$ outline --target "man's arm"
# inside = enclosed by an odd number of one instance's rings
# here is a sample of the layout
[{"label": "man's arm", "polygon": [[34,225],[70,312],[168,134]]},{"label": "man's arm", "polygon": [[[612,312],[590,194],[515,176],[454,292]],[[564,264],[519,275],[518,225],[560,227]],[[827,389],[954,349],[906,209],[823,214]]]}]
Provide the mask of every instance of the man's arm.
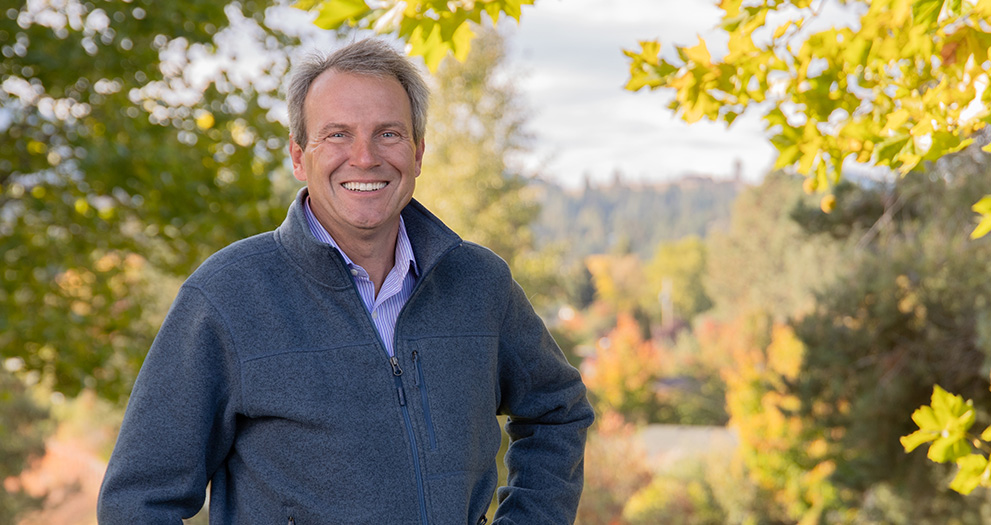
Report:
[{"label": "man's arm", "polygon": [[101,525],[132,525],[181,524],[181,519],[191,517],[202,507],[207,483],[228,452],[234,437],[234,409],[240,397],[236,371],[237,363],[231,351],[231,334],[212,305],[196,287],[183,286],[150,350],[136,381],[99,496],[98,519]]},{"label": "man's arm", "polygon": [[509,307],[503,320],[501,352],[507,359],[500,359],[500,376],[503,412],[510,416],[505,428],[511,439],[506,459],[509,472],[508,486],[499,490],[499,505],[493,524],[569,524],[574,522],[583,483],[583,465],[586,430],[593,422],[593,411],[586,398],[586,390],[577,370],[570,365],[532,308],[522,289],[514,282]]}]

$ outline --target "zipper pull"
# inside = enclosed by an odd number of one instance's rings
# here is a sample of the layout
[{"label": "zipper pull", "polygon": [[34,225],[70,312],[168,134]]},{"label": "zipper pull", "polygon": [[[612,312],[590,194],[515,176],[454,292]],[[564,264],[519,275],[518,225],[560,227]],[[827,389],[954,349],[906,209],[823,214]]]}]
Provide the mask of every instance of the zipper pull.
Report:
[{"label": "zipper pull", "polygon": [[394,376],[401,376],[403,372],[399,364],[398,360],[396,356],[391,356],[390,361],[393,371]]},{"label": "zipper pull", "polygon": [[412,357],[413,375],[414,386],[420,387],[419,378],[419,374],[417,361],[418,357],[418,352],[414,350],[412,353]]}]

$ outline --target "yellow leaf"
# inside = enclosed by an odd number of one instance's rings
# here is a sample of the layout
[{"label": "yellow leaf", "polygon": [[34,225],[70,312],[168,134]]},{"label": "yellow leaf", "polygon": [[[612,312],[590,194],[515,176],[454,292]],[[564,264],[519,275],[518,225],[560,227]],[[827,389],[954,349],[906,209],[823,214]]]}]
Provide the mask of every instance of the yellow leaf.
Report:
[{"label": "yellow leaf", "polygon": [[466,60],[470,50],[471,42],[475,35],[468,23],[462,23],[454,33],[451,39],[450,44],[456,59],[462,62]]},{"label": "yellow leaf", "polygon": [[336,29],[346,22],[353,22],[360,18],[371,10],[364,0],[330,0],[322,3],[318,8],[318,15],[313,24],[325,29]]},{"label": "yellow leaf", "polygon": [[906,109],[899,109],[888,115],[887,121],[885,127],[889,130],[896,130],[898,129],[909,120],[910,114]]},{"label": "yellow leaf", "polygon": [[688,59],[700,65],[711,67],[711,56],[706,47],[704,40],[699,37],[699,45],[692,47],[681,48]]},{"label": "yellow leaf", "polygon": [[972,210],[977,213],[982,214],[991,214],[991,195],[986,195],[972,206]]},{"label": "yellow leaf", "polygon": [[775,31],[773,35],[773,39],[778,39],[782,37],[790,26],[791,22],[790,21],[778,27]]},{"label": "yellow leaf", "polygon": [[979,223],[975,228],[970,235],[970,239],[977,239],[982,237],[988,234],[991,230],[991,214],[987,214],[989,215],[984,215]]}]

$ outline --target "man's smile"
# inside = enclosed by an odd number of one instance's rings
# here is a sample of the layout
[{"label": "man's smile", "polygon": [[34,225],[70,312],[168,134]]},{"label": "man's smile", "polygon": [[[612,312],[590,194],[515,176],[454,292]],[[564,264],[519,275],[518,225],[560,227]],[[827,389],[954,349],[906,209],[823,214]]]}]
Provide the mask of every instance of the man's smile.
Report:
[{"label": "man's smile", "polygon": [[346,189],[351,191],[364,192],[377,191],[387,186],[387,182],[346,182],[341,185]]}]

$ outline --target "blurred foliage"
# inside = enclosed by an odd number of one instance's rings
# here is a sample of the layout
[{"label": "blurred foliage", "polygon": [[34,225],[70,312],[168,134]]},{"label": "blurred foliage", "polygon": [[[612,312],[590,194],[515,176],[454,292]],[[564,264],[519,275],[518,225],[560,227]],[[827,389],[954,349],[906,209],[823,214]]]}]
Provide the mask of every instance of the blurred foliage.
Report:
[{"label": "blurred foliage", "polygon": [[706,472],[701,465],[696,465],[694,470],[655,476],[651,483],[632,496],[625,504],[622,515],[625,523],[632,525],[656,525],[661,523],[673,525],[726,525],[728,517],[720,505],[713,486],[708,483]]},{"label": "blurred foliage", "polygon": [[[675,319],[690,321],[697,315],[712,307],[712,302],[705,290],[703,282],[707,267],[706,263],[707,251],[705,243],[697,236],[689,236],[680,240],[659,244],[652,258],[646,264],[644,270],[646,279],[645,286],[647,293],[649,310],[663,309],[657,315],[665,324],[673,323]],[[666,301],[670,303],[671,309],[668,313],[672,319],[664,319],[663,305]]]},{"label": "blurred foliage", "polygon": [[503,38],[495,29],[486,28],[478,35],[478,43],[463,63],[452,59],[445,60],[434,77],[422,176],[418,179],[415,197],[465,239],[490,248],[509,263],[513,272],[532,300],[540,302],[563,293],[558,279],[559,265],[552,249],[538,250],[530,227],[541,209],[528,185],[530,179],[519,173],[513,166],[514,156],[525,150],[530,139],[525,129],[526,115],[505,64],[506,52]]},{"label": "blurred foliage", "polygon": [[72,397],[86,386],[112,401],[125,398],[156,327],[142,320],[146,297],[142,291],[143,275],[152,268],[167,275],[186,275],[209,254],[232,241],[276,226],[285,212],[284,198],[274,198],[274,182],[280,175],[286,142],[285,127],[273,118],[278,88],[288,67],[287,51],[296,40],[264,25],[267,3],[211,3],[183,0],[165,6],[148,0],[97,2],[29,2],[0,13],[0,241],[4,269],[0,274],[0,343],[4,357],[21,360],[24,374]]},{"label": "blurred foliage", "polygon": [[713,233],[707,240],[707,274],[705,280],[705,291],[713,302],[716,315],[731,317],[764,311],[776,320],[784,320],[791,316],[810,311],[815,305],[816,293],[847,271],[843,246],[856,241],[832,239],[826,236],[811,236],[793,215],[814,201],[803,192],[798,178],[776,172],[767,175],[760,185],[743,191],[734,203],[728,231]]},{"label": "blurred foliage", "polygon": [[[784,325],[768,326],[767,320],[753,319],[749,324],[737,327],[740,339],[745,341],[736,348],[733,366],[725,369],[724,376],[727,382],[727,403],[731,418],[730,423],[740,435],[740,454],[753,480],[774,499],[767,510],[773,520],[783,522],[806,520],[802,523],[817,523],[824,510],[831,507],[837,499],[836,490],[828,480],[837,466],[824,457],[825,441],[812,429],[794,414],[801,406],[801,400],[789,391],[789,385],[797,379],[805,349],[790,327]],[[759,343],[769,337],[771,342],[765,346]]]},{"label": "blurred foliage", "polygon": [[[585,263],[588,270],[592,277],[596,299],[608,305],[612,311],[619,313],[628,313],[632,315],[642,315],[642,305],[647,302],[656,302],[656,294],[651,298],[648,290],[644,286],[645,277],[642,260],[634,254],[626,253],[592,255],[586,258]],[[645,335],[649,335],[648,327],[644,327]]]},{"label": "blurred foliage", "polygon": [[913,511],[914,520],[937,523],[949,516],[973,511],[966,505],[954,506],[950,512],[932,513],[930,503],[942,497],[955,502],[955,495],[933,490],[931,475],[921,454],[905,459],[897,439],[913,430],[907,414],[928,400],[933,383],[975,400],[978,418],[988,421],[986,407],[991,405],[987,379],[991,368],[991,347],[987,338],[991,276],[987,262],[991,256],[991,243],[971,241],[966,234],[969,219],[965,204],[974,194],[991,189],[988,157],[982,154],[977,161],[981,168],[973,177],[959,172],[945,177],[916,177],[900,180],[893,190],[910,201],[891,220],[899,225],[884,229],[849,261],[857,270],[840,286],[835,286],[821,298],[816,312],[794,323],[796,334],[808,348],[801,376],[791,390],[803,400],[801,416],[815,423],[827,440],[827,455],[838,464],[834,482],[852,493],[854,503],[870,485],[885,482],[910,502],[919,502]]},{"label": "blurred foliage", "polygon": [[589,396],[597,412],[619,414],[627,421],[639,424],[661,423],[703,425],[721,425],[726,423],[727,417],[724,405],[724,390],[718,365],[704,356],[692,337],[686,336],[673,347],[658,340],[644,337],[639,323],[630,313],[619,313],[613,330],[595,341],[592,353],[586,356],[582,363],[583,378],[589,390]]},{"label": "blurred foliage", "polygon": [[589,391],[589,396],[598,413],[614,413],[622,415],[627,421],[642,423],[655,422],[661,407],[661,401],[656,390],[656,384],[662,376],[664,363],[663,351],[649,340],[644,340],[638,323],[631,315],[623,313],[618,316],[616,327],[607,335],[596,341],[594,354],[585,358],[583,365],[583,378]]},{"label": "blurred foliage", "polygon": [[49,432],[47,421],[48,411],[33,400],[21,380],[15,377],[0,362],[0,445],[0,484],[4,489],[0,494],[0,525],[14,525],[19,523],[18,517],[41,506],[45,497],[36,497],[26,492],[16,478],[28,464],[31,459],[40,458],[44,452],[44,438]]},{"label": "blurred foliage", "polygon": [[[301,9],[315,11],[317,16],[314,22],[319,27],[336,30],[346,27],[374,30],[379,33],[393,33],[409,44],[411,54],[422,56],[430,70],[436,72],[448,55],[453,54],[459,62],[467,60],[475,34],[471,26],[481,26],[485,14],[494,25],[500,20],[501,13],[519,22],[523,5],[532,5],[534,0],[389,0],[382,1],[364,0],[297,0],[295,6]],[[478,45],[485,46],[484,39]]]},{"label": "blurred foliage", "polygon": [[[932,470],[920,454],[905,460],[897,439],[913,430],[907,414],[928,400],[932,383],[974,399],[976,420],[988,420],[988,375],[991,370],[991,314],[987,297],[991,296],[988,241],[970,241],[966,203],[975,194],[991,190],[991,160],[978,150],[968,150],[939,162],[926,176],[899,179],[892,183],[869,181],[851,186],[828,221],[808,221],[803,228],[793,220],[814,215],[796,180],[770,176],[758,190],[763,203],[780,205],[769,214],[766,207],[742,205],[756,195],[745,193],[735,211],[729,238],[718,240],[754,257],[753,264],[761,265],[760,250],[774,249],[779,231],[766,226],[735,230],[744,213],[752,219],[771,214],[792,237],[792,251],[779,256],[793,259],[778,266],[774,278],[750,284],[762,294],[811,269],[795,262],[812,264],[811,270],[834,269],[832,277],[818,276],[818,287],[800,289],[802,301],[789,300],[787,309],[772,301],[729,301],[712,290],[718,306],[749,303],[752,308],[729,308],[740,335],[719,337],[715,341],[733,342],[733,364],[725,369],[731,425],[740,432],[741,450],[752,479],[774,496],[776,520],[816,523],[862,523],[899,507],[915,523],[980,523],[985,510],[979,500],[971,504],[940,487],[946,469]],[[750,268],[723,276],[728,289],[742,289]],[[715,278],[723,257],[738,257],[729,251],[712,249],[711,278]],[[787,201],[782,185],[790,185],[799,198]]]},{"label": "blurred foliage", "polygon": [[[669,107],[689,124],[704,118],[729,124],[746,111],[762,112],[778,156],[775,168],[793,167],[810,179],[809,189],[824,189],[840,181],[846,159],[894,168],[904,175],[927,161],[935,161],[972,143],[976,132],[991,122],[991,90],[986,89],[991,31],[991,3],[984,1],[940,0],[841,0],[836,2],[792,0],[753,5],[740,0],[723,0],[718,4],[723,13],[719,30],[728,41],[728,54],[713,59],[704,40],[693,46],[675,46],[677,61],[663,58],[659,41],[640,42],[640,49],[624,51],[630,60],[629,90],[671,88],[676,94]],[[991,230],[991,195],[973,208],[984,217],[973,235],[980,236]],[[829,6],[831,14],[846,22],[845,26],[819,24]],[[836,197],[826,196],[821,206],[827,212],[835,205]]]}]

